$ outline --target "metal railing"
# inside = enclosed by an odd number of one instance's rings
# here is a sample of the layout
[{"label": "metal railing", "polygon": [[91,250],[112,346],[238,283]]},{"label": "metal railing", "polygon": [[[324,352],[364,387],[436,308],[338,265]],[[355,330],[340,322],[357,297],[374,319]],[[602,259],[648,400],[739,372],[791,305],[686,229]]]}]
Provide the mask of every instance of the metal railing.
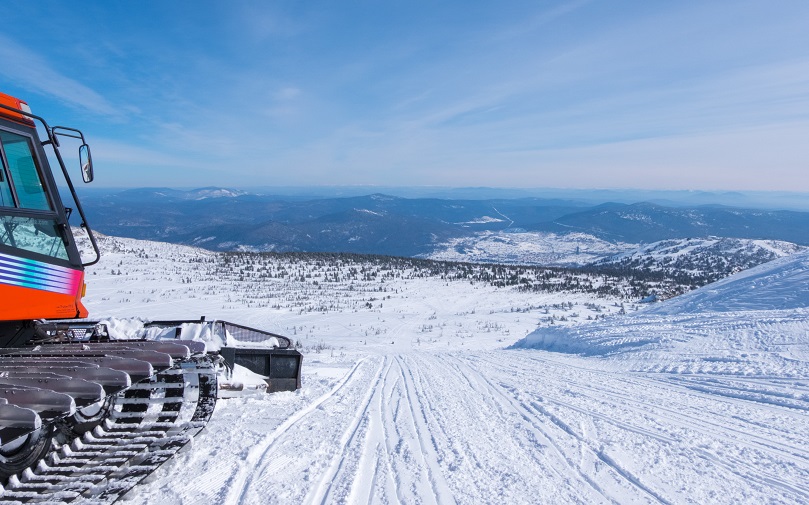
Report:
[{"label": "metal railing", "polygon": [[289,348],[293,346],[292,340],[284,336],[229,322],[225,321],[214,321],[213,324],[221,326],[224,335],[228,333],[236,340],[243,342],[251,342],[255,343],[264,342],[273,338],[277,339],[280,348]]},{"label": "metal railing", "polygon": [[[174,338],[181,338],[183,324],[195,324],[204,325],[210,328],[212,334],[216,335],[226,341],[226,336],[230,335],[236,341],[247,343],[265,343],[275,338],[278,349],[289,349],[294,347],[292,340],[285,336],[222,320],[207,321],[204,317],[198,320],[175,320],[153,321],[144,323],[144,328],[156,328],[167,330],[168,334],[162,338],[170,337],[172,329],[174,329]],[[77,320],[73,321],[57,321],[38,324],[38,330],[33,342],[53,341],[66,342],[64,341],[83,342],[94,340],[104,341],[109,339],[106,326],[98,321]]]},{"label": "metal railing", "polygon": [[204,317],[199,320],[184,320],[162,321],[154,321],[144,324],[144,328],[153,327],[168,328],[173,327],[177,327],[177,336],[179,337],[181,324],[198,324],[209,325],[213,333],[224,338],[228,334],[236,340],[241,342],[262,343],[274,338],[278,341],[278,348],[285,349],[293,347],[293,342],[287,337],[262,330],[226,321],[218,320],[207,321]]}]

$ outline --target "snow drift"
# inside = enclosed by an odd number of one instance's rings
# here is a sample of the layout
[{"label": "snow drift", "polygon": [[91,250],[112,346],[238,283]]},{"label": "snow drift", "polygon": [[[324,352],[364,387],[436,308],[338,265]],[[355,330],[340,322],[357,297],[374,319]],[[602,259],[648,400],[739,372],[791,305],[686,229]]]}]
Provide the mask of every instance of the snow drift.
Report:
[{"label": "snow drift", "polygon": [[615,315],[593,323],[567,327],[539,328],[514,344],[513,348],[528,348],[592,356],[620,355],[623,359],[635,361],[635,368],[645,368],[644,362],[655,363],[659,366],[678,367],[678,371],[709,372],[718,364],[738,360],[746,364],[739,373],[756,373],[766,370],[775,373],[794,371],[794,364],[787,366],[786,360],[805,359],[809,330],[809,251],[778,259],[732,276],[675,298],[627,315]]}]

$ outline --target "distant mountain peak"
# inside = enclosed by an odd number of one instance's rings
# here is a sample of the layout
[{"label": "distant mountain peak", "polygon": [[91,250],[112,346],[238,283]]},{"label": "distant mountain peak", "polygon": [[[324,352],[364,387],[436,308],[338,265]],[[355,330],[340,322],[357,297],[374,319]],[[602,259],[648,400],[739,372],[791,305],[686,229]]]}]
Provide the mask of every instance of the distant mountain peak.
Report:
[{"label": "distant mountain peak", "polygon": [[380,193],[376,193],[371,195],[370,194],[370,199],[378,201],[386,201],[384,202],[397,200],[400,198]]},{"label": "distant mountain peak", "polygon": [[205,187],[187,191],[186,194],[188,199],[193,199],[200,200],[210,198],[231,198],[245,195],[248,193],[240,190],[217,187]]}]

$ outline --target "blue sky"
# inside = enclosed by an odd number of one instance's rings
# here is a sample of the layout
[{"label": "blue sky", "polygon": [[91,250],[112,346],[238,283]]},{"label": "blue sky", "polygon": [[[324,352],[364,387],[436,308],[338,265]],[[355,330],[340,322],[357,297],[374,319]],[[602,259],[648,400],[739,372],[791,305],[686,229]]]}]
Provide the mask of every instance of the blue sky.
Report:
[{"label": "blue sky", "polygon": [[349,185],[771,190],[809,191],[809,1],[518,1],[256,2],[163,1],[79,2],[6,0],[0,4],[0,90],[28,101],[34,111],[54,124],[78,127],[90,138],[99,186],[264,186]]}]

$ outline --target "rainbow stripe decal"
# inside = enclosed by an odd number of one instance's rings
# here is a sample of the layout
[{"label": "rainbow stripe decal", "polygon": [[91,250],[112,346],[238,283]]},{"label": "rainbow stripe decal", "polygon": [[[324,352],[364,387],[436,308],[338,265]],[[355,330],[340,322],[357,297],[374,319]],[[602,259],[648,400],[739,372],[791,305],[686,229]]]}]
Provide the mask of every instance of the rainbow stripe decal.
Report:
[{"label": "rainbow stripe decal", "polygon": [[78,292],[82,271],[37,261],[12,256],[0,253],[0,284],[12,285],[63,294],[75,294]]}]

